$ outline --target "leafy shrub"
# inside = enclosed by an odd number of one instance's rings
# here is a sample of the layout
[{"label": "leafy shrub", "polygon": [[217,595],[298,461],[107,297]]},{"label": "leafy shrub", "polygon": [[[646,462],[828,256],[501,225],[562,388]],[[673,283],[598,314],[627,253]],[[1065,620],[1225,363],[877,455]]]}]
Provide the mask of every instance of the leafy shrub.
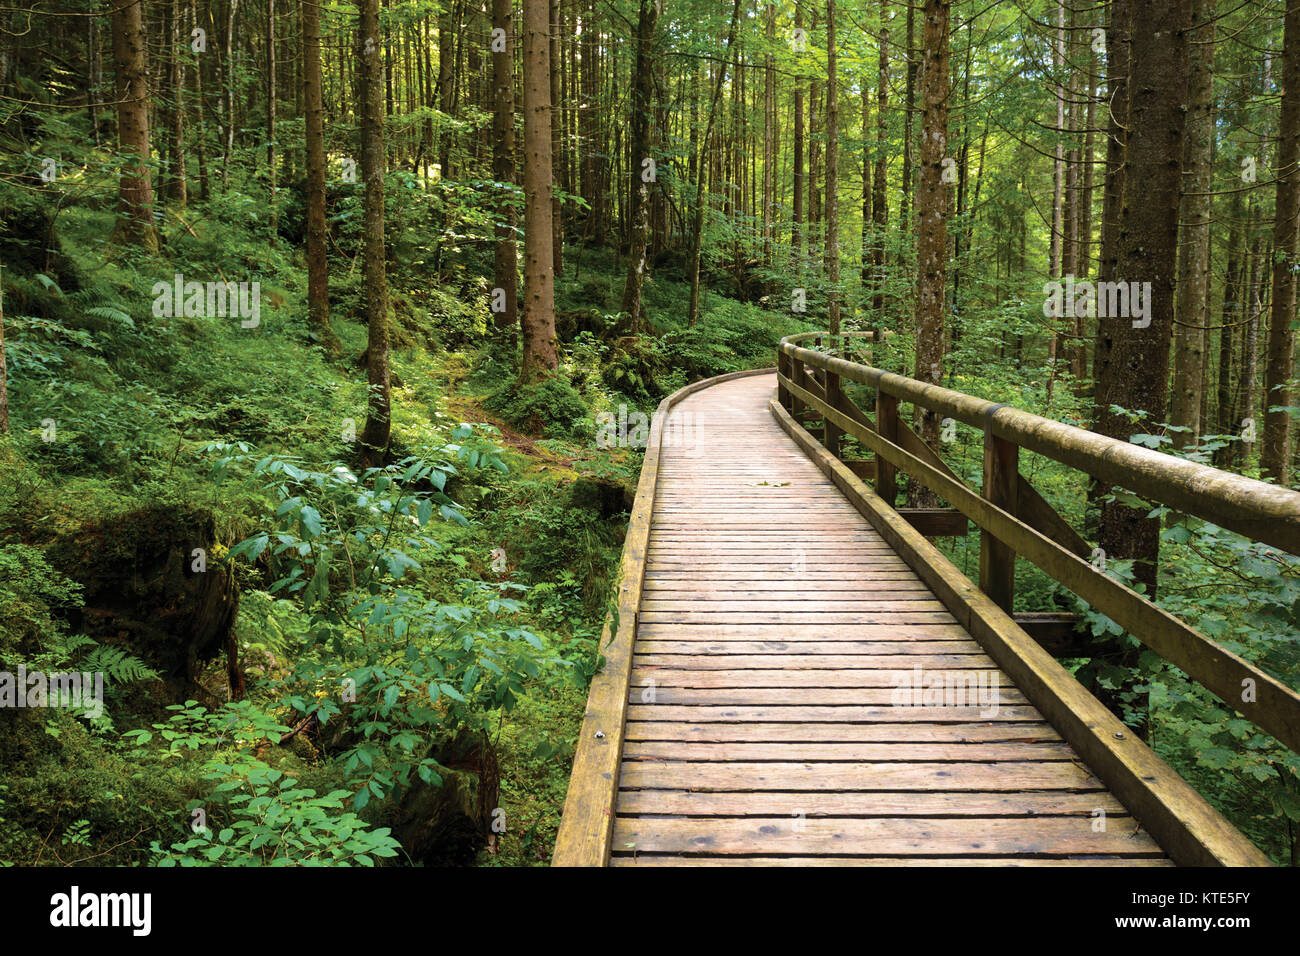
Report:
[{"label": "leafy shrub", "polygon": [[555,375],[535,384],[511,383],[489,396],[485,403],[487,407],[499,412],[513,426],[529,433],[587,441],[594,433],[594,419],[579,393],[569,382]]}]

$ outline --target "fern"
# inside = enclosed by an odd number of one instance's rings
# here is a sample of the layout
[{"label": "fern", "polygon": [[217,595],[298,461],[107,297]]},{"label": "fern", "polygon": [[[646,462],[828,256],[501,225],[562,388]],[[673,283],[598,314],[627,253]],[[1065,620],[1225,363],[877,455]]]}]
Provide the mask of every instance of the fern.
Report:
[{"label": "fern", "polygon": [[122,684],[158,678],[158,674],[139,659],[115,647],[96,645],[80,664],[83,669],[91,672],[104,674],[106,682],[110,684]]}]

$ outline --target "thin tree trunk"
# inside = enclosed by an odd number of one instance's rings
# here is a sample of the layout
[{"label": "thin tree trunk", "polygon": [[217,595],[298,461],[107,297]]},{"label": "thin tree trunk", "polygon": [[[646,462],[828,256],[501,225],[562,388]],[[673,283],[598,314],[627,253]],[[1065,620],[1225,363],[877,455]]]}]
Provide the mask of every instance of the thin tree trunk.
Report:
[{"label": "thin tree trunk", "polygon": [[631,334],[637,334],[640,328],[642,286],[646,264],[646,249],[649,227],[650,197],[650,171],[655,168],[650,141],[650,114],[653,86],[654,40],[659,8],[655,0],[640,0],[636,37],[635,65],[632,76],[630,193],[631,233],[627,266],[621,309],[627,316]]},{"label": "thin tree trunk", "polygon": [[275,244],[278,231],[278,215],[276,206],[277,180],[275,141],[276,131],[276,105],[277,101],[276,68],[275,0],[267,0],[267,34],[266,43],[267,93],[267,167],[269,190],[269,212],[270,220],[269,241],[271,245]]},{"label": "thin tree trunk", "polygon": [[497,212],[496,240],[494,266],[496,285],[503,297],[500,311],[495,311],[495,322],[499,331],[512,336],[518,326],[518,262],[516,237],[517,215],[514,203],[506,201],[507,190],[515,184],[514,79],[514,0],[492,0],[492,27],[505,31],[504,47],[493,50],[494,104],[494,178],[502,187],[502,203]]},{"label": "thin tree trunk", "polygon": [[306,204],[307,210],[307,247],[309,323],[322,345],[333,353],[339,351],[339,343],[330,326],[330,306],[328,284],[328,259],[325,200],[325,167],[322,72],[320,46],[320,4],[315,0],[302,0],[301,6],[303,68],[302,72],[307,178]]},{"label": "thin tree trunk", "polygon": [[1297,241],[1300,237],[1300,3],[1289,2],[1285,16],[1281,100],[1273,240],[1271,309],[1265,373],[1264,418],[1260,464],[1263,477],[1280,485],[1289,484],[1291,460],[1291,390],[1288,384],[1294,373],[1294,333],[1291,326],[1296,317],[1297,279]]},{"label": "thin tree trunk", "polygon": [[834,0],[826,0],[827,23],[826,146],[825,226],[824,261],[828,283],[828,328],[832,338],[840,333],[841,315],[839,286],[840,272],[838,234],[838,126],[839,122],[835,9]]},{"label": "thin tree trunk", "polygon": [[881,24],[876,99],[876,150],[873,180],[872,216],[873,220],[873,287],[871,328],[879,330],[885,306],[885,247],[888,213],[886,181],[887,163],[887,119],[886,115],[889,73],[889,62],[888,58],[889,38],[887,11],[888,0],[880,0]]},{"label": "thin tree trunk", "polygon": [[388,300],[385,251],[384,177],[386,172],[385,121],[385,92],[382,37],[379,28],[379,0],[358,0],[359,16],[356,55],[358,65],[362,176],[365,184],[364,209],[363,289],[368,329],[367,365],[369,390],[367,419],[361,438],[365,463],[370,468],[385,462],[390,439],[391,415]]},{"label": "thin tree trunk", "polygon": [[7,435],[10,430],[7,385],[7,370],[4,335],[3,298],[3,276],[0,272],[0,434]]},{"label": "thin tree trunk", "polygon": [[1174,367],[1170,419],[1173,447],[1195,446],[1202,431],[1201,410],[1206,339],[1210,309],[1210,263],[1211,181],[1214,134],[1213,73],[1215,0],[1189,0],[1192,40],[1188,87],[1188,108],[1184,158],[1184,192],[1181,215],[1183,234],[1178,280],[1173,352]]},{"label": "thin tree trunk", "polygon": [[700,272],[705,199],[705,165],[715,123],[718,104],[726,72],[726,65],[730,58],[736,34],[742,0],[735,0],[729,27],[723,56],[720,60],[705,131],[701,139],[701,143],[692,234],[692,247],[689,273],[690,281],[689,325],[693,326],[698,323],[700,311]]},{"label": "thin tree trunk", "polygon": [[188,200],[186,162],[184,142],[184,97],[185,79],[182,52],[185,48],[181,39],[182,0],[171,0],[171,53],[170,60],[171,74],[169,82],[173,96],[170,112],[170,165],[169,174],[170,198],[179,208],[184,208]]},{"label": "thin tree trunk", "polygon": [[[794,97],[793,189],[792,212],[792,242],[797,275],[802,275],[802,269],[805,181],[804,183],[805,141],[804,118],[804,89],[801,76],[797,76]],[[795,27],[797,32],[803,30],[802,4],[795,4]]]},{"label": "thin tree trunk", "polygon": [[[946,0],[926,0],[924,6],[922,96],[923,104],[920,184],[917,197],[918,223],[916,303],[916,348],[914,378],[938,386],[943,379],[948,197],[943,177],[943,164],[948,152],[949,36],[950,3]],[[932,448],[938,444],[940,416],[929,409],[916,408],[916,431]],[[909,483],[908,501],[910,507],[933,507],[937,500],[933,492],[914,481]]]},{"label": "thin tree trunk", "polygon": [[[560,99],[560,68],[561,60],[559,43],[560,33],[560,23],[559,0],[549,0],[550,34],[549,61],[551,65],[549,79],[550,113],[553,166],[561,162],[562,154]],[[553,190],[552,207],[552,250],[555,276],[563,275],[563,209],[557,190]]]},{"label": "thin tree trunk", "polygon": [[114,229],[115,239],[156,252],[158,248],[158,236],[153,220],[154,198],[149,163],[151,153],[149,123],[147,66],[143,16],[143,0],[116,0],[112,12],[112,24],[119,145],[124,157],[119,181],[118,216]]},{"label": "thin tree trunk", "polygon": [[554,270],[552,218],[552,186],[549,11],[548,0],[523,0],[524,113],[525,259],[525,301],[521,319],[523,346],[521,382],[534,382],[550,374],[558,367],[554,310]]}]

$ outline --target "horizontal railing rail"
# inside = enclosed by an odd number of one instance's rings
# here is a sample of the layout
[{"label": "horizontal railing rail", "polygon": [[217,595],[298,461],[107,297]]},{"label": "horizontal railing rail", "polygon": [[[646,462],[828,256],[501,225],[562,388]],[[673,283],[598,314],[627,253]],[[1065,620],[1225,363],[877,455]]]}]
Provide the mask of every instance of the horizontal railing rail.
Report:
[{"label": "horizontal railing rail", "polygon": [[[897,495],[897,473],[901,471],[939,495],[981,529],[979,588],[1009,615],[1013,611],[1015,556],[1026,558],[1293,751],[1300,751],[1300,694],[1099,569],[1090,559],[1094,550],[1018,471],[1020,449],[1040,454],[1107,483],[1292,554],[1300,554],[1300,493],[1175,457],[1012,408],[797,345],[817,332],[783,338],[778,354],[778,402],[795,418],[806,412],[822,418],[822,444],[838,458],[842,435],[849,435],[874,454],[875,493],[892,507]],[[984,434],[983,488],[971,489],[898,415],[902,401],[980,429]],[[875,391],[874,419],[842,392],[842,381],[856,382]]]}]

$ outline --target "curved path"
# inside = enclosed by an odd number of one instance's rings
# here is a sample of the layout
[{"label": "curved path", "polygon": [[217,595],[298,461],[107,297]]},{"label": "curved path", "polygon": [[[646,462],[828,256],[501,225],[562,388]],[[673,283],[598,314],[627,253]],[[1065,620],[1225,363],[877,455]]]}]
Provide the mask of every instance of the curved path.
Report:
[{"label": "curved path", "polygon": [[920,579],[777,424],[769,410],[774,374],[728,380],[688,395],[670,410],[664,427],[633,656],[610,860],[613,865],[878,863],[1168,864],[1164,854]]}]

